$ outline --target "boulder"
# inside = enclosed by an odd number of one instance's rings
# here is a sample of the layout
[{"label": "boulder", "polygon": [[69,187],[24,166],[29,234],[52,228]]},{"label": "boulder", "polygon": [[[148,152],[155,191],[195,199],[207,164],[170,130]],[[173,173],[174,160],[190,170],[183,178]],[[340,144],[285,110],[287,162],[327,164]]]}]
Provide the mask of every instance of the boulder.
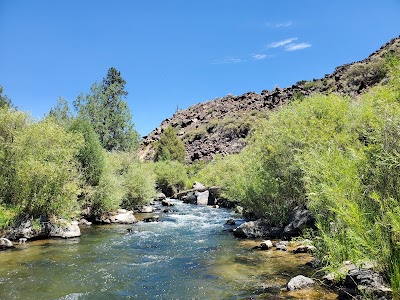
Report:
[{"label": "boulder", "polygon": [[180,199],[182,199],[184,203],[191,204],[196,204],[197,200],[197,198],[194,192],[189,192],[185,195],[181,197],[183,198]]},{"label": "boulder", "polygon": [[77,221],[69,222],[64,221],[66,220],[61,220],[56,224],[50,224],[49,226],[50,230],[48,236],[51,237],[70,238],[79,237],[81,234],[81,232]]},{"label": "boulder", "polygon": [[175,204],[171,202],[166,200],[162,200],[161,205],[162,203],[162,206],[170,207],[175,205]]},{"label": "boulder", "polygon": [[313,279],[306,277],[302,275],[298,275],[290,280],[287,285],[287,289],[288,291],[292,291],[306,288],[311,287],[315,285],[315,281]]},{"label": "boulder", "polygon": [[263,219],[258,219],[260,220],[246,222],[242,224],[233,231],[235,237],[242,238],[256,238],[269,237],[271,232],[271,227],[269,223],[265,220]]},{"label": "boulder", "polygon": [[166,199],[166,195],[164,193],[160,192],[161,193],[157,193],[155,200],[159,201],[164,200]]},{"label": "boulder", "polygon": [[368,296],[375,299],[392,299],[392,290],[386,285],[382,276],[377,272],[373,270],[360,268],[362,269],[358,269],[350,270],[346,276],[344,287],[339,293],[339,299],[354,299],[354,295],[359,295]]},{"label": "boulder", "polygon": [[113,223],[122,224],[132,224],[137,222],[137,221],[133,214],[133,211],[128,211],[124,209],[120,209],[116,211],[118,212],[113,212],[106,214],[102,216],[96,220],[97,222],[109,224]]},{"label": "boulder", "polygon": [[92,224],[92,222],[90,222],[84,218],[83,218],[79,220],[79,225],[87,226],[91,226]]},{"label": "boulder", "polygon": [[259,248],[262,250],[268,250],[272,248],[273,246],[273,245],[271,241],[272,240],[267,240],[263,241],[261,244],[260,242]]},{"label": "boulder", "polygon": [[236,225],[236,224],[235,220],[231,218],[232,219],[228,219],[225,224],[228,225],[232,225],[230,226],[235,225]]},{"label": "boulder", "polygon": [[302,231],[306,228],[315,228],[315,219],[311,212],[305,208],[300,206],[296,206],[293,210],[291,215],[289,224],[284,228],[283,235],[287,238],[295,237],[300,235]]},{"label": "boulder", "polygon": [[195,193],[196,199],[196,204],[199,205],[208,205],[209,201],[209,196],[210,194],[208,190],[207,190],[203,192],[196,191]]},{"label": "boulder", "polygon": [[205,190],[206,188],[204,185],[196,181],[195,181],[192,187],[194,190]]},{"label": "boulder", "polygon": [[159,216],[157,215],[156,215],[146,218],[143,219],[143,222],[148,222],[146,223],[151,222],[158,222],[159,220]]},{"label": "boulder", "polygon": [[289,243],[288,241],[281,241],[274,244],[274,245],[276,248],[276,250],[285,251],[287,251],[287,247]]},{"label": "boulder", "polygon": [[10,240],[6,238],[0,238],[0,250],[10,249],[14,247],[13,243]]},{"label": "boulder", "polygon": [[138,206],[138,211],[141,213],[151,213],[155,210],[154,209],[152,206],[148,205],[144,205],[139,207]]},{"label": "boulder", "polygon": [[308,253],[316,251],[316,247],[315,246],[307,245],[301,245],[297,247],[293,250],[293,253],[297,254],[302,253]]}]

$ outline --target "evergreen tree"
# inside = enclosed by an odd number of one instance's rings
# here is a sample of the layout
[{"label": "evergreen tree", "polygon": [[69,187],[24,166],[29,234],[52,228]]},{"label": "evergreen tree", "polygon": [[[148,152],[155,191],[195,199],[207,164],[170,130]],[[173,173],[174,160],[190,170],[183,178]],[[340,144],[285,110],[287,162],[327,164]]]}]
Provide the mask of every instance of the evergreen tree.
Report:
[{"label": "evergreen tree", "polygon": [[7,107],[14,107],[12,103],[10,98],[6,95],[2,95],[3,93],[3,88],[0,84],[0,108]]},{"label": "evergreen tree", "polygon": [[175,129],[169,125],[163,132],[160,138],[155,147],[156,148],[155,161],[175,160],[180,162],[184,162],[185,158],[185,147],[183,142],[178,138]]},{"label": "evergreen tree", "polygon": [[93,128],[99,137],[100,142],[105,149],[109,151],[116,150],[132,150],[137,146],[139,136],[134,127],[130,110],[125,100],[128,93],[124,90],[126,82],[121,76],[119,71],[114,68],[110,68],[106,76],[100,84],[94,83],[91,87],[91,93],[86,95],[81,94],[74,103],[75,108],[81,118],[87,119],[92,124]]}]

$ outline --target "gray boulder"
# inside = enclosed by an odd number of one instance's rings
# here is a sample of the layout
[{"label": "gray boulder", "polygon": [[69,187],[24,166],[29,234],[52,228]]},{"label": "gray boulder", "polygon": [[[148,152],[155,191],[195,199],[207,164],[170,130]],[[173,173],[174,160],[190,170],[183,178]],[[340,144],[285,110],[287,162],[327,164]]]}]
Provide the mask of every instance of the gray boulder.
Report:
[{"label": "gray boulder", "polygon": [[298,275],[290,280],[287,285],[287,290],[290,291],[298,290],[314,286],[315,285],[315,281],[313,279],[306,277],[302,275]]},{"label": "gray boulder", "polygon": [[63,220],[59,220],[58,224],[50,224],[49,226],[50,230],[48,236],[50,237],[71,238],[77,237],[81,236],[81,232],[77,221],[67,222]]},{"label": "gray boulder", "polygon": [[164,193],[160,192],[161,193],[157,193],[155,200],[159,201],[164,200],[166,199],[166,195]]},{"label": "gray boulder", "polygon": [[293,210],[291,215],[289,224],[284,228],[283,235],[288,238],[292,237],[299,236],[304,229],[307,228],[315,228],[315,219],[311,212],[305,208],[300,206],[296,206]]},{"label": "gray boulder", "polygon": [[138,211],[141,213],[151,213],[155,210],[154,209],[152,206],[148,205],[144,205],[139,207],[138,206]]},{"label": "gray boulder", "polygon": [[143,219],[143,222],[149,223],[150,222],[158,222],[159,220],[159,216],[157,215],[156,215],[146,218]]},{"label": "gray boulder", "polygon": [[195,181],[192,187],[194,190],[205,190],[206,188],[204,185],[196,181]]},{"label": "gray boulder", "polygon": [[387,299],[392,299],[392,290],[385,283],[383,277],[379,273],[374,271],[370,269],[358,269],[350,270],[346,276],[345,282],[344,284],[345,288],[339,292],[339,299],[354,299],[354,296],[361,296],[359,295],[368,296],[372,298]]},{"label": "gray boulder", "polygon": [[242,224],[233,231],[235,237],[242,238],[259,238],[266,237],[270,236],[271,231],[271,227],[270,224],[263,219],[258,219],[260,220],[246,222]]},{"label": "gray boulder", "polygon": [[289,243],[288,241],[282,241],[275,243],[274,247],[275,246],[277,250],[283,251],[287,251],[287,247]]},{"label": "gray boulder", "polygon": [[162,204],[162,206],[170,207],[175,205],[175,204],[169,201],[165,200],[163,200],[161,204]]},{"label": "gray boulder", "polygon": [[14,246],[12,242],[6,238],[0,238],[0,250],[4,250],[13,248]]},{"label": "gray boulder", "polygon": [[97,219],[96,221],[102,223],[110,224],[114,223],[119,224],[132,224],[137,222],[137,221],[133,214],[133,211],[128,211],[124,209],[120,209],[115,212],[111,212],[104,215]]},{"label": "gray boulder", "polygon": [[208,205],[209,201],[209,196],[210,194],[208,190],[207,190],[203,192],[196,191],[195,193],[197,202],[196,200],[196,203],[198,205]]},{"label": "gray boulder", "polygon": [[192,192],[189,192],[180,199],[182,199],[184,203],[191,204],[196,204],[197,200],[197,198],[194,192],[190,191]]}]

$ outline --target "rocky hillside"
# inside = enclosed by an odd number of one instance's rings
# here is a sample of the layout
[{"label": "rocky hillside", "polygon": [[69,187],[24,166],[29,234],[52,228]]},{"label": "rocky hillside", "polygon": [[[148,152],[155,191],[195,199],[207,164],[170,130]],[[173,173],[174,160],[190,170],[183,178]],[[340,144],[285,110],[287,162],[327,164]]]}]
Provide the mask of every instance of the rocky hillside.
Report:
[{"label": "rocky hillside", "polygon": [[287,88],[276,88],[270,91],[264,89],[260,94],[249,92],[239,96],[230,95],[195,105],[187,109],[179,111],[170,118],[163,121],[160,126],[142,139],[141,143],[140,158],[150,160],[154,157],[154,149],[153,145],[158,139],[165,128],[172,126],[176,129],[180,138],[184,141],[186,148],[186,160],[190,162],[201,160],[210,161],[216,154],[224,155],[240,152],[246,145],[246,138],[259,117],[264,117],[269,113],[295,98],[300,98],[308,96],[314,93],[329,93],[333,92],[355,96],[372,86],[385,82],[388,76],[385,69],[383,57],[391,52],[400,52],[400,37],[392,40],[373,53],[367,58],[361,61],[337,67],[332,74],[328,74],[323,78],[310,81],[300,81]]}]

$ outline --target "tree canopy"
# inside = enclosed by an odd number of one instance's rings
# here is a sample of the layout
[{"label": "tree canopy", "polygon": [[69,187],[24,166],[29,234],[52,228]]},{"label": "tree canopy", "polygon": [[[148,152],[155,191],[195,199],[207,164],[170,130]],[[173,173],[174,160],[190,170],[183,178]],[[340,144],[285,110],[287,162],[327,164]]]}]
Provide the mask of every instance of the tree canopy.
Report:
[{"label": "tree canopy", "polygon": [[74,102],[74,106],[78,113],[78,117],[86,119],[90,122],[98,136],[101,144],[107,151],[117,150],[124,151],[133,149],[137,146],[139,137],[134,127],[130,110],[125,100],[128,93],[125,89],[126,82],[121,76],[120,72],[114,68],[110,68],[106,76],[100,84],[96,82],[91,86],[90,93],[85,95],[81,94]]},{"label": "tree canopy", "polygon": [[159,141],[157,142],[156,147],[155,161],[175,160],[180,162],[184,162],[185,158],[185,147],[183,142],[178,138],[175,129],[170,126],[165,129],[160,137]]}]

